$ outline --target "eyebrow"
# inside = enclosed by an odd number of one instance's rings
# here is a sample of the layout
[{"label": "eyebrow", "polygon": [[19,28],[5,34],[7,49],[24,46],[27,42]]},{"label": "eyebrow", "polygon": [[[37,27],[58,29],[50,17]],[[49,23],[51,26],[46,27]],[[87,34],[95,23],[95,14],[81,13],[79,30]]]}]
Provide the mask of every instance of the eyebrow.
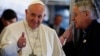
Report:
[{"label": "eyebrow", "polygon": [[76,15],[78,14],[73,12],[72,16],[78,16]]}]

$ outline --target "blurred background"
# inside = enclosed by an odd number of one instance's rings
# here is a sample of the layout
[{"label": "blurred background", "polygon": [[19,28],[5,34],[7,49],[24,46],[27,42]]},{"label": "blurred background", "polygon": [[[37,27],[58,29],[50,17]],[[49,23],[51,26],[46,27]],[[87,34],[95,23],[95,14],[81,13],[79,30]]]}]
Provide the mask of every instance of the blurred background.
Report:
[{"label": "blurred background", "polygon": [[[72,0],[42,0],[46,5],[46,9],[45,13],[47,14],[43,22],[43,23],[47,24],[49,24],[47,23],[52,24],[54,20],[54,16],[58,14],[61,15],[62,15],[63,20],[62,21],[60,27],[64,28],[62,29],[67,29],[67,28],[69,24],[70,19],[69,21],[70,15],[70,1]],[[18,17],[18,21],[23,20],[25,17],[25,10],[27,7],[29,3],[30,2],[33,0],[0,0],[0,16],[1,16],[3,11],[6,9],[12,9],[16,12]]]}]

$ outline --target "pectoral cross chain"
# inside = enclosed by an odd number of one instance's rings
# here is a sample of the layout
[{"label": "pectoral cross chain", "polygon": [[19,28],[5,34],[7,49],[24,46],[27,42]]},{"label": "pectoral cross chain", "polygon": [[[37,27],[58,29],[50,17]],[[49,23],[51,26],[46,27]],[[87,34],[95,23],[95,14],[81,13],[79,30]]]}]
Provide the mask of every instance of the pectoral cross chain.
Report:
[{"label": "pectoral cross chain", "polygon": [[37,55],[33,53],[28,56],[37,56]]}]

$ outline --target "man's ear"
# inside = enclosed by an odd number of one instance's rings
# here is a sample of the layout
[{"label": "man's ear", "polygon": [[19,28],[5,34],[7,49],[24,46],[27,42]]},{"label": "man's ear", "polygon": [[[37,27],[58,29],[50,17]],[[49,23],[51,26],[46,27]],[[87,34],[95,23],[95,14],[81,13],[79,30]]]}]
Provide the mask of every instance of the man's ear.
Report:
[{"label": "man's ear", "polygon": [[89,18],[90,16],[90,12],[88,11],[84,11],[86,18]]}]

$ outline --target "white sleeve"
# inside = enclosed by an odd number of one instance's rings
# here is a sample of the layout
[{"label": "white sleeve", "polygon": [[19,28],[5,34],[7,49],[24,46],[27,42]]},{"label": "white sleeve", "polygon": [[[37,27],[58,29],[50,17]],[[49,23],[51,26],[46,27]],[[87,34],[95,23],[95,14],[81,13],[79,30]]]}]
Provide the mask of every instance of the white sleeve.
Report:
[{"label": "white sleeve", "polygon": [[0,38],[0,47],[2,56],[18,56],[17,49],[18,49],[16,44],[16,40],[15,40],[13,35],[10,29],[9,28],[5,28],[1,33]]},{"label": "white sleeve", "polygon": [[5,47],[1,49],[1,52],[2,56],[18,56],[17,49],[15,44],[10,44]]},{"label": "white sleeve", "polygon": [[65,56],[65,54],[62,48],[61,42],[60,41],[55,31],[54,36],[54,44],[53,51],[53,55],[51,56]]}]

